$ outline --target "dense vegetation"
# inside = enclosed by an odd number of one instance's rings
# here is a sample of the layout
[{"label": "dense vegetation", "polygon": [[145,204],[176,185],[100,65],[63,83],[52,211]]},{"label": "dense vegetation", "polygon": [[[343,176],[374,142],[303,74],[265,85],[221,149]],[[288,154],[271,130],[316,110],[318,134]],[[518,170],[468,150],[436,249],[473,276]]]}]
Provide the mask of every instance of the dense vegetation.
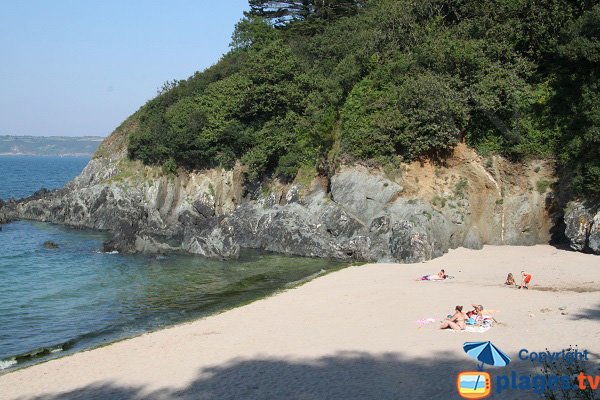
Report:
[{"label": "dense vegetation", "polygon": [[322,168],[344,161],[373,160],[384,163],[428,157],[443,157],[458,141],[465,141],[483,154],[502,154],[515,160],[556,155],[566,178],[577,194],[600,195],[600,3],[593,0],[497,0],[484,3],[476,0],[332,0],[272,1],[250,0],[251,11],[236,26],[230,52],[212,67],[185,80],[167,84],[156,98],[148,102],[139,112],[139,129],[130,136],[129,156],[171,170],[180,167],[191,169],[231,165],[237,160],[248,166],[252,180],[268,173],[291,179],[303,165]]}]

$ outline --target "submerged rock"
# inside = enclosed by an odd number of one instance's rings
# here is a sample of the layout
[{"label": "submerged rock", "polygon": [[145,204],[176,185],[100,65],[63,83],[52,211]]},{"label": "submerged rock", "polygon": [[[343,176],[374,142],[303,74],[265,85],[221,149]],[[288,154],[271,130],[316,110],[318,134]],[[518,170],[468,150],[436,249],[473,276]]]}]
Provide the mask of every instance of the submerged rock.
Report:
[{"label": "submerged rock", "polygon": [[58,249],[59,247],[59,245],[52,241],[46,241],[43,243],[43,247],[47,249]]}]

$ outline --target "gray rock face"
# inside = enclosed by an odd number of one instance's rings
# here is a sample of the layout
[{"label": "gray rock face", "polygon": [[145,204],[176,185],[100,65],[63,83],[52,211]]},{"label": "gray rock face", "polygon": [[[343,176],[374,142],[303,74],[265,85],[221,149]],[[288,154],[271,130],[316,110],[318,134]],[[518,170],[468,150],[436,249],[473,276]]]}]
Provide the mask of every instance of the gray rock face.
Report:
[{"label": "gray rock face", "polygon": [[592,225],[590,229],[589,240],[588,247],[596,254],[600,254],[600,211],[595,216],[593,220]]},{"label": "gray rock face", "polygon": [[[183,251],[208,257],[225,258],[237,257],[243,247],[303,256],[332,258],[344,260],[399,262],[421,262],[440,256],[452,248],[463,246],[476,249],[487,243],[533,244],[543,240],[543,212],[535,201],[522,194],[507,199],[505,205],[492,200],[490,205],[455,197],[448,205],[435,208],[425,200],[405,194],[402,186],[380,174],[360,166],[343,169],[331,178],[329,194],[325,185],[316,180],[311,187],[278,185],[274,191],[261,194],[245,192],[239,170],[227,171],[214,170],[177,176],[148,178],[142,167],[137,169],[139,175],[121,180],[120,176],[128,176],[115,161],[100,159],[91,161],[82,174],[64,189],[52,192],[44,191],[18,202],[0,203],[0,222],[15,219],[30,219],[109,231],[115,235],[105,246],[106,251],[137,252],[158,252]],[[573,224],[575,242],[600,247],[600,215],[585,217],[596,222],[579,232]],[[471,215],[471,210],[477,210],[477,219]],[[512,214],[511,220],[504,217],[505,212]]]},{"label": "gray rock face", "polygon": [[334,176],[331,181],[331,191],[332,199],[339,205],[343,207],[364,223],[376,216],[379,212],[397,196],[402,192],[402,188],[397,184],[381,176],[369,174],[364,167],[357,168],[342,172]]},{"label": "gray rock face", "polygon": [[408,262],[418,262],[427,260],[432,258],[433,253],[433,249],[429,242],[427,232],[419,226],[413,225],[410,221],[395,222],[392,231],[392,235],[390,236],[389,243],[390,252],[394,258]]},{"label": "gray rock face", "polygon": [[484,247],[481,240],[481,236],[477,227],[473,226],[468,231],[465,237],[462,245],[466,248],[471,249],[478,250]]},{"label": "gray rock face", "polygon": [[7,209],[6,206],[7,203],[2,200],[0,200],[0,228],[1,230],[1,225],[6,223],[9,222],[8,216],[5,214]]},{"label": "gray rock face", "polygon": [[564,220],[566,225],[565,234],[570,241],[570,247],[574,250],[592,252],[596,254],[600,254],[600,204],[594,204],[578,202],[573,202],[568,205],[568,211],[565,215]]},{"label": "gray rock face", "polygon": [[324,211],[320,217],[321,217],[328,233],[335,237],[352,237],[358,233],[364,233],[365,227],[364,223],[353,216],[344,210],[339,205],[335,204],[334,205],[326,206]]}]

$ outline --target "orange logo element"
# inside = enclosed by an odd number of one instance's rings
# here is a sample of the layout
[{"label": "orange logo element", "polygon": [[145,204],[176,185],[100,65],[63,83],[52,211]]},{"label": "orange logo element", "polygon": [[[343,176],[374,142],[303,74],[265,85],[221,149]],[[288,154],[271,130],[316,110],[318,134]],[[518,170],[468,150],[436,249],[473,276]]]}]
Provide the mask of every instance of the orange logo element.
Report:
[{"label": "orange logo element", "polygon": [[456,383],[457,385],[458,394],[463,398],[468,399],[481,399],[490,395],[491,391],[491,379],[489,373],[485,372],[466,371],[458,374]]}]

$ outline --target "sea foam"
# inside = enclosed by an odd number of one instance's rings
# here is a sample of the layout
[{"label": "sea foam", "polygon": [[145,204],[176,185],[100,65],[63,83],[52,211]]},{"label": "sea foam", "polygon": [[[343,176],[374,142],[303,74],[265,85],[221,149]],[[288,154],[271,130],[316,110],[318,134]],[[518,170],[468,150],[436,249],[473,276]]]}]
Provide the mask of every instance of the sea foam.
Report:
[{"label": "sea foam", "polygon": [[0,370],[3,370],[11,367],[12,366],[17,364],[17,360],[13,358],[6,360],[0,360]]}]

